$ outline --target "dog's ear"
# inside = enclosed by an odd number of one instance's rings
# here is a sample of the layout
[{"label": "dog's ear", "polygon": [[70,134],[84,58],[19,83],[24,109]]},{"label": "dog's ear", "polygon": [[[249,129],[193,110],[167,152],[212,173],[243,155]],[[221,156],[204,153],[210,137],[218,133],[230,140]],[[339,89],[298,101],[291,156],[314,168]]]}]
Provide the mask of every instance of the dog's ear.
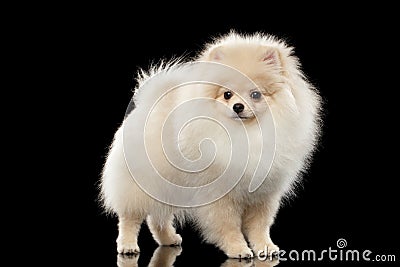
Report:
[{"label": "dog's ear", "polygon": [[265,47],[261,58],[262,61],[269,65],[272,65],[280,68],[283,67],[282,64],[281,58],[278,49],[270,47]]},{"label": "dog's ear", "polygon": [[216,62],[223,60],[225,55],[224,55],[223,51],[223,47],[221,46],[220,46],[213,48],[209,53],[208,60],[213,61],[218,61]]}]

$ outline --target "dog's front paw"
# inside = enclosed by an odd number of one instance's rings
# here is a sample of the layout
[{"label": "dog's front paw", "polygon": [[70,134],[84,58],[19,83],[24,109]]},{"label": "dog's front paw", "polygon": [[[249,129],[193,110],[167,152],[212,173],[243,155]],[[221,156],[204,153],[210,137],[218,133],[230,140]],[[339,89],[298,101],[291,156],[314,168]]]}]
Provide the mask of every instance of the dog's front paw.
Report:
[{"label": "dog's front paw", "polygon": [[138,254],[140,251],[136,241],[132,240],[118,240],[117,243],[117,249],[118,253],[123,254]]},{"label": "dog's front paw", "polygon": [[232,246],[232,247],[227,249],[226,254],[229,258],[235,258],[242,259],[246,258],[247,259],[252,258],[254,257],[253,253],[250,248],[246,247],[236,247]]},{"label": "dog's front paw", "polygon": [[175,234],[173,238],[172,237],[170,244],[168,245],[173,246],[180,246],[182,243],[182,238],[180,234]]},{"label": "dog's front paw", "polygon": [[159,245],[164,246],[180,246],[182,243],[182,239],[181,235],[177,234],[172,234],[174,235],[168,235],[168,237],[158,238],[160,239],[156,240]]},{"label": "dog's front paw", "polygon": [[272,243],[273,242],[268,242],[263,245],[261,244],[255,245],[253,248],[254,253],[258,256],[262,256],[260,257],[266,256],[268,257],[273,256],[277,256],[279,252],[279,247]]}]

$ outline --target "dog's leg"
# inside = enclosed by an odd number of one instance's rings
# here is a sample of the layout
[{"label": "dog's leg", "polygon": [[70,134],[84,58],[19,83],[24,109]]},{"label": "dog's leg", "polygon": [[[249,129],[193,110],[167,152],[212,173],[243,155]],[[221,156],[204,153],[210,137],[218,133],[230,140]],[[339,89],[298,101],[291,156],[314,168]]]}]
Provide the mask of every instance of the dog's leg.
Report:
[{"label": "dog's leg", "polygon": [[166,219],[161,220],[159,219],[154,219],[150,214],[147,218],[147,223],[150,230],[153,236],[153,237],[159,245],[168,246],[176,246],[181,245],[182,241],[182,239],[180,235],[176,233],[175,229],[173,226],[173,215]]},{"label": "dog's leg", "polygon": [[196,211],[197,215],[197,222],[202,229],[202,233],[206,241],[217,245],[220,249],[224,251],[229,258],[249,258],[253,257],[253,253],[247,245],[247,243],[241,231],[241,213],[234,204],[225,199],[222,199],[215,203],[200,208]]},{"label": "dog's leg", "polygon": [[141,224],[145,218],[143,216],[130,214],[126,214],[119,216],[119,222],[118,226],[119,230],[119,234],[117,240],[117,247],[118,253],[125,254],[136,254],[140,252],[137,242],[137,239]]},{"label": "dog's leg", "polygon": [[279,208],[279,199],[270,199],[269,203],[264,203],[257,205],[248,207],[243,214],[243,232],[247,238],[254,253],[256,256],[261,250],[264,252],[259,255],[264,255],[265,251],[269,255],[274,254],[279,252],[279,248],[273,243],[270,237],[270,228],[274,221],[275,216]]}]

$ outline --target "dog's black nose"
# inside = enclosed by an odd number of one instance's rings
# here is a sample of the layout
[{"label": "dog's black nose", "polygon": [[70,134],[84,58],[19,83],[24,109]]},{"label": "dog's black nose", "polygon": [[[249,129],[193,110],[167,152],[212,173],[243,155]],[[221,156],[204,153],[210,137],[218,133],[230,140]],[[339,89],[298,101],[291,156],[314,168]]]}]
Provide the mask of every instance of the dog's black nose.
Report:
[{"label": "dog's black nose", "polygon": [[244,105],[240,103],[237,103],[233,105],[233,109],[237,114],[238,112],[238,114],[244,110]]}]

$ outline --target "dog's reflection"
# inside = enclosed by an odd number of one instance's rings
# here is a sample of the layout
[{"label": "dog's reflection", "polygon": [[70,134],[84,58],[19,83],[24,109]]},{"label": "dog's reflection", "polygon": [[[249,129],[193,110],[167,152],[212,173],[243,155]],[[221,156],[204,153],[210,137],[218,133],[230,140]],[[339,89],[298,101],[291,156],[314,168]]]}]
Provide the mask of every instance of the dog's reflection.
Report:
[{"label": "dog's reflection", "polygon": [[[151,267],[167,267],[172,266],[175,261],[177,256],[181,255],[182,248],[179,246],[172,247],[164,246],[160,246],[155,250],[148,266]],[[118,254],[117,265],[119,267],[138,267],[138,261],[139,255],[126,255]]]},{"label": "dog's reflection", "polygon": [[136,254],[132,255],[128,255],[118,254],[117,259],[117,266],[120,267],[137,267],[138,265],[137,263],[139,255]]},{"label": "dog's reflection", "polygon": [[155,251],[152,257],[148,266],[151,267],[156,267],[163,266],[168,267],[172,266],[176,259],[176,257],[180,255],[183,249],[179,246],[170,247],[166,246],[161,246],[163,247],[158,247]]},{"label": "dog's reflection", "polygon": [[259,261],[261,260],[255,259],[244,260],[232,259],[228,259],[220,266],[223,267],[272,267],[277,265],[278,263],[279,265],[279,260],[275,259],[271,261],[272,260]]},{"label": "dog's reflection", "polygon": [[[182,249],[180,246],[175,247],[161,246],[155,250],[148,266],[151,267],[168,267],[173,266],[177,256],[181,255]],[[227,259],[220,267],[271,267],[275,266],[280,263],[278,259],[261,261],[257,259],[244,259],[240,260],[236,259]],[[117,267],[138,267],[138,261],[139,255],[126,255],[118,254],[117,263]]]}]

